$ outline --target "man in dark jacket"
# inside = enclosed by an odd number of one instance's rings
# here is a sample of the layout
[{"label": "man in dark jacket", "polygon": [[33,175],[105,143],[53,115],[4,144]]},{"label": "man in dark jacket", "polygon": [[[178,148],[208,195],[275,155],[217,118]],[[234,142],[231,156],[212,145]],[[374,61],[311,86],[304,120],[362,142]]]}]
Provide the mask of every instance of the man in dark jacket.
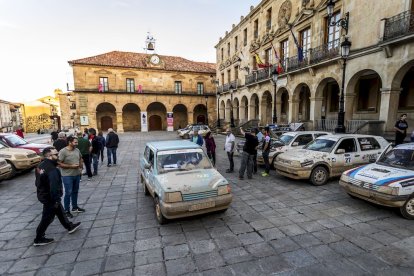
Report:
[{"label": "man in dark jacket", "polygon": [[107,157],[108,161],[107,166],[110,167],[112,162],[112,158],[110,157],[113,157],[113,164],[116,165],[117,158],[116,157],[116,152],[119,142],[119,138],[112,128],[108,128],[108,133],[106,137]]},{"label": "man in dark jacket", "polygon": [[98,171],[99,157],[102,145],[99,139],[95,134],[91,133],[90,132],[91,142],[92,148],[91,153],[93,168],[93,174],[95,177],[98,173]]},{"label": "man in dark jacket", "polygon": [[49,147],[43,150],[43,155],[45,158],[38,166],[35,170],[37,194],[38,199],[43,205],[42,219],[36,230],[36,237],[33,245],[36,246],[45,245],[53,242],[54,239],[44,237],[46,230],[53,221],[55,216],[57,216],[62,226],[68,230],[69,234],[73,233],[80,227],[80,222],[76,223],[70,222],[65,214],[63,207],[61,203],[61,199],[63,192],[62,180],[60,170],[57,168],[58,152],[54,147]]},{"label": "man in dark jacket", "polygon": [[64,132],[59,132],[58,137],[58,138],[53,144],[53,146],[57,149],[55,150],[59,151],[63,148],[67,146],[66,135]]}]

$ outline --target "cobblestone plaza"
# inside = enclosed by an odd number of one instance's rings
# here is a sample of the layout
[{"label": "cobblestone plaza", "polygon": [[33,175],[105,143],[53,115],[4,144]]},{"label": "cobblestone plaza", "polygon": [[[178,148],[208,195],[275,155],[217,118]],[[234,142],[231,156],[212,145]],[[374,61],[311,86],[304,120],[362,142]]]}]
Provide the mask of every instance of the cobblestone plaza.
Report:
[{"label": "cobblestone plaza", "polygon": [[[147,141],[176,139],[175,133],[152,132],[120,134],[119,165],[113,167],[99,166],[99,175],[91,181],[82,181],[79,196],[80,206],[86,209],[85,213],[75,216],[74,221],[82,223],[79,231],[70,236],[56,219],[46,232],[47,236],[56,239],[54,243],[41,247],[32,247],[36,227],[40,221],[42,206],[37,200],[33,172],[0,183],[0,275],[236,275],[412,275],[414,267],[414,222],[402,218],[395,210],[351,198],[340,189],[337,178],[320,188],[303,181],[294,181],[278,176],[271,170],[271,177],[264,178],[257,174],[250,180],[239,181],[237,173],[225,174],[229,162],[223,150],[224,136],[216,136],[218,169],[231,183],[234,200],[229,210],[223,214],[213,214],[171,221],[161,227],[155,220],[153,201],[145,196],[139,182],[138,161]],[[235,157],[236,169],[240,162],[239,157]]]}]

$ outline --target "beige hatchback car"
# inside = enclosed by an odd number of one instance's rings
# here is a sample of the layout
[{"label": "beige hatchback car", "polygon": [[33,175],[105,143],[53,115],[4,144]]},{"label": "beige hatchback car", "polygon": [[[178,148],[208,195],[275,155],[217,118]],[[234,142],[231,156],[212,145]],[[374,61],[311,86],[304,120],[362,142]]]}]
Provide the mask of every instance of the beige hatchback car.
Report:
[{"label": "beige hatchback car", "polygon": [[37,166],[41,162],[41,157],[31,150],[16,148],[11,148],[0,142],[0,158],[4,158],[6,162],[11,165],[11,172],[7,178],[12,178],[16,174],[24,171],[28,171]]},{"label": "beige hatchback car", "polygon": [[10,163],[9,165],[6,160],[2,158],[0,158],[0,182],[5,179],[9,178],[12,170]]}]

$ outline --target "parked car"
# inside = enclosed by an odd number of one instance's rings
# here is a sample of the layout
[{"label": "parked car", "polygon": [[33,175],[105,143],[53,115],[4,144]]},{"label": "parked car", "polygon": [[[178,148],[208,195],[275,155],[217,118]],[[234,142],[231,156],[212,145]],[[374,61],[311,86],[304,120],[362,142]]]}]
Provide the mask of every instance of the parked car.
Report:
[{"label": "parked car", "polygon": [[140,160],[140,177],[145,195],[150,195],[154,198],[156,218],[160,224],[165,223],[167,219],[172,219],[202,214],[217,211],[226,211],[232,200],[231,188],[228,182],[212,165],[208,157],[206,156],[201,147],[189,141],[161,141],[159,142],[151,142],[146,144],[144,155]]},{"label": "parked car", "polygon": [[375,163],[349,170],[343,173],[339,183],[351,197],[357,197],[377,204],[392,207],[398,207],[402,215],[408,219],[414,219],[414,143],[397,145],[393,150],[390,146],[385,150]]},{"label": "parked car", "polygon": [[179,134],[180,137],[184,139],[188,139],[193,135],[195,130],[198,130],[198,133],[203,136],[209,131],[210,131],[209,127],[206,125],[191,125],[189,128],[183,131]]},{"label": "parked car", "polygon": [[[274,131],[270,130],[270,136],[272,141],[271,144],[276,143],[279,137],[285,133],[287,132],[278,130]],[[237,154],[241,154],[242,153],[245,142],[245,141],[244,137],[243,139],[236,143],[235,149]],[[258,148],[261,148],[261,141],[259,141],[259,145]],[[259,130],[263,129],[261,128],[263,127],[259,127]],[[280,145],[280,142],[279,143]]]},{"label": "parked car", "polygon": [[40,144],[27,142],[26,140],[14,134],[6,133],[0,133],[0,141],[1,141],[8,146],[14,148],[19,148],[31,150],[36,152],[36,154],[41,155],[44,148],[50,147],[50,145],[46,144]]},{"label": "parked car", "polygon": [[351,134],[334,134],[319,137],[307,145],[302,149],[288,151],[277,156],[274,165],[278,173],[284,176],[295,179],[310,179],[311,183],[318,186],[326,184],[330,177],[340,176],[343,172],[352,168],[369,163],[376,159],[389,144],[383,137],[369,135]]},{"label": "parked car", "polygon": [[4,142],[0,141],[0,157],[5,159],[11,166],[12,170],[9,176],[9,178],[13,177],[18,172],[30,170],[38,165],[41,161],[41,157],[31,150],[22,149],[18,148],[12,148],[4,144]]},{"label": "parked car", "polygon": [[190,124],[185,127],[177,130],[177,134],[181,137],[181,135],[182,133],[187,131],[192,125],[193,127],[193,124]]},{"label": "parked car", "polygon": [[0,159],[0,181],[1,181],[5,179],[9,178],[12,171],[12,167],[11,166],[5,159],[1,158]]},{"label": "parked car", "polygon": [[[289,150],[296,149],[301,149],[309,143],[318,137],[329,134],[328,132],[314,131],[301,131],[299,132],[288,132],[283,134],[274,141],[271,142],[269,157],[269,161],[271,166],[275,166],[273,164],[276,159],[276,156],[280,154]],[[260,146],[257,155],[257,163],[263,166],[264,162],[262,155],[261,147]]]}]

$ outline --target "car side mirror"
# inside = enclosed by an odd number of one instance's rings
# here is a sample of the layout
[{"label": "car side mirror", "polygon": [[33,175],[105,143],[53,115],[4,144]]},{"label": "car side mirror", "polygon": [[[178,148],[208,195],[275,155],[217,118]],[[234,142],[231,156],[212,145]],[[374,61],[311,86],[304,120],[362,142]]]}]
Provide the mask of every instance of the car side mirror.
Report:
[{"label": "car side mirror", "polygon": [[294,142],[293,141],[292,146],[298,146],[299,144],[299,142]]},{"label": "car side mirror", "polygon": [[151,164],[147,163],[144,165],[144,168],[149,170],[150,168],[151,170]]},{"label": "car side mirror", "polygon": [[345,149],[339,149],[335,152],[338,154],[344,154],[345,153]]}]

